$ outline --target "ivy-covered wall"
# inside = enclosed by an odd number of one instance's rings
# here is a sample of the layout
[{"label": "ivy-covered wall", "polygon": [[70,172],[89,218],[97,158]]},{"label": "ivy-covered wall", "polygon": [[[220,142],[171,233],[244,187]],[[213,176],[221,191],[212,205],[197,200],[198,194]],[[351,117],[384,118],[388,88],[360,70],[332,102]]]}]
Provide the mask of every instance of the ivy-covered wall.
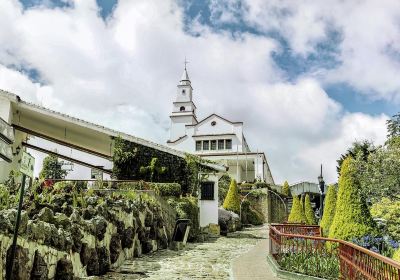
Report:
[{"label": "ivy-covered wall", "polygon": [[[210,168],[203,165],[205,161],[196,156],[188,155],[184,158],[148,147],[127,141],[120,138],[115,138],[115,142],[113,160],[113,175],[116,179],[123,180],[140,180],[157,182],[170,183],[180,183],[183,194],[196,194],[196,188],[198,181],[198,172],[210,171]],[[156,174],[149,172],[141,172],[141,168],[146,169],[154,158],[157,158],[157,165],[165,171],[159,172],[155,171]]]}]

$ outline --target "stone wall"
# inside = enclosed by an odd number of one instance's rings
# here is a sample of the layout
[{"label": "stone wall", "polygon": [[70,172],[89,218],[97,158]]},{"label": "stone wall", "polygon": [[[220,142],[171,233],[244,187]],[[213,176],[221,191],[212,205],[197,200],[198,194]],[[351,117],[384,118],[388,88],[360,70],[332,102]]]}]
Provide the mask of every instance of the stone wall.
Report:
[{"label": "stone wall", "polygon": [[[68,201],[67,194],[58,201],[53,199],[51,203],[43,203],[33,202],[25,206],[22,216],[17,250],[12,279],[73,279],[73,277],[81,277],[105,274],[109,269],[120,266],[124,261],[162,248],[167,248],[171,241],[176,217],[174,212],[165,205],[158,203],[156,199],[148,197],[144,198],[140,196],[134,199],[126,199],[121,196],[101,196],[93,195],[85,198],[85,207],[80,206],[74,207]],[[0,279],[5,279],[7,258],[12,240],[13,227],[16,216],[16,210],[10,209],[0,211]]]}]

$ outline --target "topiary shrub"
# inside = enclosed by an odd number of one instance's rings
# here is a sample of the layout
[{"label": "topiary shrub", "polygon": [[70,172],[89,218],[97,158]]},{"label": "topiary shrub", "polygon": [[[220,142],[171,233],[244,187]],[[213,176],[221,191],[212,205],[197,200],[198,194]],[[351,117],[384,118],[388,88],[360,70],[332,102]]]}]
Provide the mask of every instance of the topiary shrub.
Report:
[{"label": "topiary shrub", "polygon": [[290,189],[289,185],[287,181],[285,181],[282,188],[282,194],[286,196],[290,196],[291,195],[290,193]]},{"label": "topiary shrub", "polygon": [[240,211],[240,199],[239,190],[235,179],[232,179],[231,182],[227,195],[223,204],[223,208],[227,210],[232,211],[236,213],[239,213]]},{"label": "topiary shrub", "polygon": [[310,198],[309,194],[308,193],[305,197],[305,201],[304,210],[306,218],[306,221],[308,225],[315,225],[317,224],[314,211],[313,210],[311,205]]},{"label": "topiary shrub", "polygon": [[333,221],[335,213],[336,205],[337,193],[337,189],[335,185],[330,185],[328,188],[327,194],[325,200],[323,215],[323,216],[321,220],[320,225],[323,231],[323,236],[328,236],[329,234],[329,230]]},{"label": "topiary shrub", "polygon": [[300,213],[302,218],[302,222],[305,223],[307,223],[307,219],[305,213],[304,201],[304,197],[302,194],[300,197],[300,206],[301,210]]},{"label": "topiary shrub", "polygon": [[293,223],[301,223],[305,222],[305,218],[304,211],[301,205],[301,203],[298,197],[299,196],[293,196],[293,201],[291,211],[289,215],[288,222]]},{"label": "topiary shrub", "polygon": [[230,176],[228,174],[224,174],[219,180],[218,185],[218,193],[219,205],[221,205],[225,199],[226,196],[228,192],[231,180]]},{"label": "topiary shrub", "polygon": [[395,252],[393,256],[393,259],[398,262],[400,263],[400,248],[398,248]]},{"label": "topiary shrub", "polygon": [[335,215],[331,226],[329,230],[329,237],[351,241],[354,238],[358,238],[375,232],[374,223],[366,204],[359,192],[360,185],[357,179],[356,169],[353,163],[353,159],[349,157],[343,161],[341,168],[339,180],[339,187]]}]

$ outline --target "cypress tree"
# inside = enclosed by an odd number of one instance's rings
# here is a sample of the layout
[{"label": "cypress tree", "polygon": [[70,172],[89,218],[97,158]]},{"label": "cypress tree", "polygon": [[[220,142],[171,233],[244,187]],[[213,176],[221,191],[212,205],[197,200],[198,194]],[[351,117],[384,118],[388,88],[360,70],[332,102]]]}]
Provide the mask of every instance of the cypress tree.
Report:
[{"label": "cypress tree", "polygon": [[335,213],[333,221],[329,231],[329,237],[346,240],[350,240],[354,238],[358,238],[375,232],[373,219],[370,214],[365,201],[359,193],[360,185],[357,179],[356,169],[354,165],[354,159],[348,157],[343,162],[340,172],[339,183],[339,187]]},{"label": "cypress tree", "polygon": [[300,207],[301,211],[300,212],[301,218],[301,222],[303,223],[307,223],[307,220],[305,212],[304,201],[304,197],[302,194],[300,197]]},{"label": "cypress tree", "polygon": [[321,220],[320,225],[323,230],[324,236],[328,236],[329,230],[333,221],[335,213],[336,205],[337,193],[336,186],[331,184],[328,188],[327,194],[325,200],[323,215],[322,219]]},{"label": "cypress tree", "polygon": [[229,189],[223,204],[223,208],[227,210],[235,212],[235,213],[239,213],[240,209],[240,199],[239,190],[235,179],[232,179],[231,182]]},{"label": "cypress tree", "polygon": [[316,221],[314,212],[311,205],[310,198],[309,194],[307,194],[305,198],[305,213],[307,224],[312,225],[316,225]]},{"label": "cypress tree", "polygon": [[286,196],[290,196],[290,189],[289,185],[287,181],[285,181],[282,188],[282,194]]},{"label": "cypress tree", "polygon": [[304,209],[303,211],[301,203],[302,204],[299,199],[297,195],[293,196],[293,201],[291,211],[288,218],[288,222],[297,223],[305,222],[304,213]]}]

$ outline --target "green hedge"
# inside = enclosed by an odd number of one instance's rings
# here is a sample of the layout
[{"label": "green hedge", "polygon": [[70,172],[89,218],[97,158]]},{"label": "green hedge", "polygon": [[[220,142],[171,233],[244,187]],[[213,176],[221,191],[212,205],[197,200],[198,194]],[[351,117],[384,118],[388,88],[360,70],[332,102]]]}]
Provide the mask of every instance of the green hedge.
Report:
[{"label": "green hedge", "polygon": [[323,215],[320,225],[323,230],[323,234],[324,236],[328,236],[329,234],[329,230],[333,221],[335,213],[337,196],[337,189],[335,185],[331,185],[328,187],[328,191],[325,200]]},{"label": "green hedge", "polygon": [[181,185],[177,183],[150,183],[142,181],[138,181],[136,182],[122,182],[117,184],[117,188],[119,189],[140,190],[153,190],[158,194],[161,196],[166,196],[164,197],[172,196],[179,197],[182,193],[181,189]]},{"label": "green hedge", "polygon": [[304,210],[306,218],[307,224],[311,225],[315,225],[317,224],[314,212],[311,205],[310,198],[309,194],[307,194],[305,198],[305,201]]},{"label": "green hedge", "polygon": [[227,195],[223,204],[223,208],[227,210],[232,211],[236,213],[239,213],[240,209],[240,197],[238,187],[235,179],[232,179],[231,182]]},{"label": "green hedge", "polygon": [[200,230],[199,210],[198,203],[198,199],[194,197],[188,197],[176,198],[172,197],[167,200],[168,204],[176,210],[177,214],[177,218],[182,219],[191,219],[191,228],[189,234],[189,238],[188,236],[189,241],[194,241],[199,236]]}]

